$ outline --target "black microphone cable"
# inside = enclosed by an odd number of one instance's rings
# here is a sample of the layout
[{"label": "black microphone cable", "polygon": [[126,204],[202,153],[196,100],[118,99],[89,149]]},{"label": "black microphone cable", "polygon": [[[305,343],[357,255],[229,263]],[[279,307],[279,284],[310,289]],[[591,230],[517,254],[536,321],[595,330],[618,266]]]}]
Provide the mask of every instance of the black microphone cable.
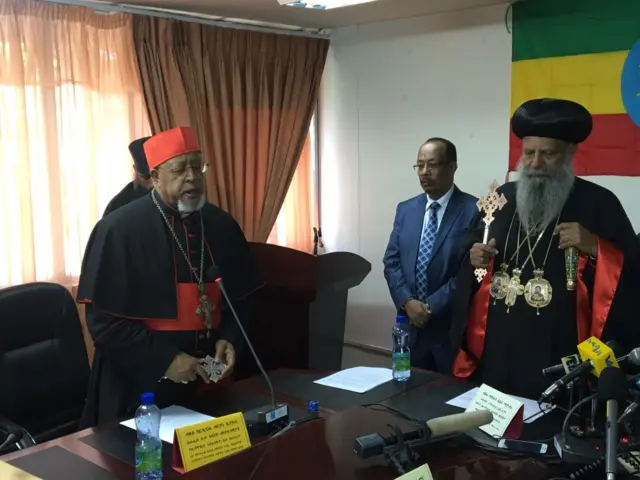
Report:
[{"label": "black microphone cable", "polygon": [[596,398],[599,394],[597,393],[584,398],[575,404],[568,412],[563,422],[562,431],[562,440],[565,441],[566,437],[570,433],[569,428],[569,423],[571,418],[576,411],[582,406]]}]

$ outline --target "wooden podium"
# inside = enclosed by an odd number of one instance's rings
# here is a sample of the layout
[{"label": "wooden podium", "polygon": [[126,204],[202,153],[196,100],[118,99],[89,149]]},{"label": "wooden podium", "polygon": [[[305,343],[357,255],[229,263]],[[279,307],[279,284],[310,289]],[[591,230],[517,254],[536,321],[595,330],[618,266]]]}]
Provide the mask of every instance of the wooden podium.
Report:
[{"label": "wooden podium", "polygon": [[[315,256],[299,251],[275,245],[259,243],[249,243],[265,284],[253,297],[253,321],[248,331],[255,349],[267,371],[282,368],[321,370],[337,370],[341,369],[348,290],[360,284],[371,270],[371,264],[359,255],[346,252],[336,252]],[[236,367],[235,379],[246,378],[260,373],[249,351],[245,351]]]}]

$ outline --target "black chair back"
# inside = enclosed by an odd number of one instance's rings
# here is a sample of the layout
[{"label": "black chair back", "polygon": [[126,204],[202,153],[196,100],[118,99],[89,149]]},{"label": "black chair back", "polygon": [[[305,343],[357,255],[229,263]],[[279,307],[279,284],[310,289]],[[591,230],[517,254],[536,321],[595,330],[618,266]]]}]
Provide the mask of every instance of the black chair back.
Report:
[{"label": "black chair back", "polygon": [[85,400],[89,375],[89,364],[81,326],[75,301],[67,289],[57,284],[36,282],[0,290],[0,415],[23,428],[39,443],[76,431]]}]

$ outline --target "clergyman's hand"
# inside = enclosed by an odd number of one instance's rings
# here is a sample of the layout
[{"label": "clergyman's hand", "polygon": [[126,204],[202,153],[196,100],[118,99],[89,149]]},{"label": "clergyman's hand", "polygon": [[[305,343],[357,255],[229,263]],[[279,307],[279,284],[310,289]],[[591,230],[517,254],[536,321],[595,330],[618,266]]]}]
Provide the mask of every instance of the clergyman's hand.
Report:
[{"label": "clergyman's hand", "polygon": [[210,381],[209,376],[204,368],[200,359],[191,356],[185,353],[180,353],[175,356],[165,373],[165,377],[177,383],[186,383],[195,381],[199,375],[207,384]]},{"label": "clergyman's hand", "polygon": [[491,239],[487,244],[479,243],[475,243],[470,250],[470,262],[473,267],[487,269],[493,256],[497,255],[498,251],[496,248],[496,239]]},{"label": "clergyman's hand", "polygon": [[578,223],[572,222],[574,223],[564,223],[558,224],[554,232],[559,236],[559,248],[563,250],[572,247],[576,247],[583,253],[591,256],[595,258],[597,254],[598,245],[596,236],[590,232]]},{"label": "clergyman's hand", "polygon": [[410,299],[404,304],[404,309],[411,325],[416,328],[424,328],[428,321],[430,316],[430,312],[428,306],[416,299]]},{"label": "clergyman's hand", "polygon": [[215,347],[215,361],[223,363],[227,366],[226,367],[221,374],[220,379],[223,379],[227,377],[232,374],[236,361],[236,357],[235,350],[232,344],[225,340],[217,340]]}]

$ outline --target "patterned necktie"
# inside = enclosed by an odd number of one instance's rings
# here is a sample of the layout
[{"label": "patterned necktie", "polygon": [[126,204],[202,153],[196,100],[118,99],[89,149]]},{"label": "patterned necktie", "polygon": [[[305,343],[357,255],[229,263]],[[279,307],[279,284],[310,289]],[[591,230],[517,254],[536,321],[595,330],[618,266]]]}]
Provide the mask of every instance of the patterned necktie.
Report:
[{"label": "patterned necktie", "polygon": [[432,253],[436,238],[438,227],[437,213],[440,207],[437,202],[433,202],[428,209],[428,219],[425,223],[422,234],[416,265],[416,291],[417,299],[424,303],[428,293],[428,288],[427,269]]}]

